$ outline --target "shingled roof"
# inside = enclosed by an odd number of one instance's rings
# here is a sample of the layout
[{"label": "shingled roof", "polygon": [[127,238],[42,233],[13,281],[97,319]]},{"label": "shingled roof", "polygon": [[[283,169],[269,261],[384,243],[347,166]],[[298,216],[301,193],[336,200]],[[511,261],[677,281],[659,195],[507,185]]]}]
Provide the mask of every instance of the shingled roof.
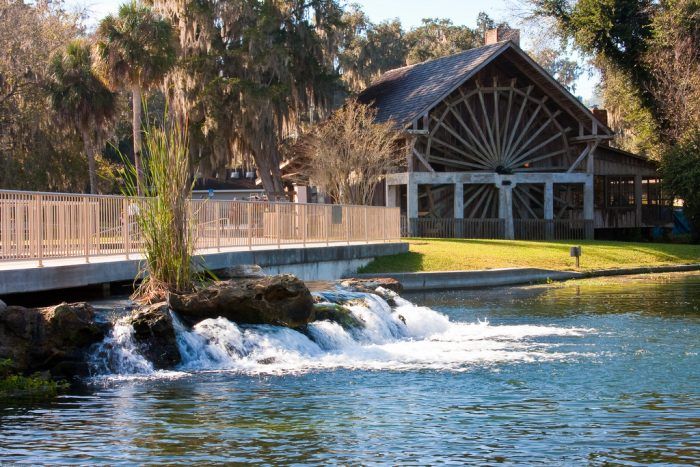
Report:
[{"label": "shingled roof", "polygon": [[382,122],[393,120],[401,126],[405,126],[458,86],[483,64],[507,48],[509,42],[499,42],[448,56],[388,71],[375,81],[358,96],[358,101],[366,104],[373,103],[378,111],[376,120]]}]

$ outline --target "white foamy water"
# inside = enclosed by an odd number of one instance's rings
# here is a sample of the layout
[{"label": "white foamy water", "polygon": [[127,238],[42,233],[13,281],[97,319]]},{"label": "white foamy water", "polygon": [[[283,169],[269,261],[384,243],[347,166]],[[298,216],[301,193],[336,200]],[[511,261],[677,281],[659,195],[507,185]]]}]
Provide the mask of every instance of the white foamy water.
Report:
[{"label": "white foamy water", "polygon": [[354,300],[346,307],[365,324],[364,328],[347,330],[335,322],[321,321],[310,323],[304,332],[277,326],[240,326],[223,318],[207,319],[190,328],[173,313],[175,329],[182,362],[177,372],[154,372],[151,364],[140,355],[133,339],[133,328],[119,321],[95,354],[96,367],[100,373],[119,377],[171,377],[198,371],[233,371],[248,374],[276,374],[338,369],[379,370],[403,371],[424,369],[450,371],[466,371],[478,365],[496,365],[500,363],[562,360],[580,357],[577,353],[560,351],[558,345],[551,343],[551,336],[581,336],[594,331],[590,329],[527,325],[491,325],[486,321],[473,323],[453,322],[445,315],[428,308],[417,306],[397,296],[393,308],[378,295],[364,295],[361,300]]}]

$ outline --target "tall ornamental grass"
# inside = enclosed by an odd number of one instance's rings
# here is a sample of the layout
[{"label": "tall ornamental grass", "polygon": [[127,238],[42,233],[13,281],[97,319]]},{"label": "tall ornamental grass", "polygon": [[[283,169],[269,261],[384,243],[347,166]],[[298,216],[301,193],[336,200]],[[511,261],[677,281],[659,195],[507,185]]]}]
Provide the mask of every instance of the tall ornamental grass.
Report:
[{"label": "tall ornamental grass", "polygon": [[136,167],[125,158],[124,192],[130,199],[131,213],[141,233],[145,258],[144,265],[137,278],[142,280],[133,297],[146,302],[160,301],[170,292],[185,292],[193,289],[196,273],[193,258],[196,230],[189,204],[193,187],[193,182],[190,173],[187,128],[176,121],[159,125],[149,123],[144,129],[144,152],[142,196],[138,196],[138,176]]}]

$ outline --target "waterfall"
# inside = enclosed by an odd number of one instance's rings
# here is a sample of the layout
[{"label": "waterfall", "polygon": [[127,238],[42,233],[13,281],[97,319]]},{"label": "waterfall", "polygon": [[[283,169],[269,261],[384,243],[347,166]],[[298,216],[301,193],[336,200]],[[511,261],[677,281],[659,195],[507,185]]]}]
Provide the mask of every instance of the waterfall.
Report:
[{"label": "waterfall", "polygon": [[[338,369],[364,369],[399,370],[426,369],[450,371],[466,371],[476,365],[518,361],[543,361],[577,356],[563,351],[540,337],[555,336],[581,336],[592,330],[584,329],[526,325],[492,325],[487,321],[469,323],[451,321],[448,316],[426,307],[418,306],[386,290],[378,290],[380,295],[341,292],[325,292],[318,295],[330,305],[340,303],[363,325],[351,329],[331,321],[316,321],[299,330],[269,325],[239,325],[224,318],[206,319],[191,327],[187,325],[173,312],[172,317],[182,362],[177,370],[184,374],[200,371],[232,371],[247,374],[279,374]],[[96,373],[104,375],[149,375],[174,372],[154,372],[152,365],[139,353],[133,339],[133,329],[121,319],[92,355],[93,367]]]}]

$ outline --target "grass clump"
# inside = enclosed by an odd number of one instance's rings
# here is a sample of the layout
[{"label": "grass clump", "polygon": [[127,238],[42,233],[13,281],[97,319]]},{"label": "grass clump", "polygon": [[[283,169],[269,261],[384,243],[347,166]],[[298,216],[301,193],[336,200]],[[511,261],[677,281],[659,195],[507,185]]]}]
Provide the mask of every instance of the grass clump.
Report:
[{"label": "grass clump", "polygon": [[[143,172],[140,177],[135,166],[125,158],[124,194],[129,197],[132,203],[135,221],[140,231],[143,243],[142,248],[145,258],[144,267],[138,278],[142,280],[134,295],[136,299],[147,302],[163,300],[168,292],[186,292],[193,289],[196,271],[193,261],[193,253],[196,241],[192,215],[189,202],[193,187],[190,168],[188,134],[186,126],[172,122],[159,125],[151,123],[144,129],[145,157]],[[143,180],[141,187],[142,196],[138,196],[138,180]]]},{"label": "grass clump", "polygon": [[62,381],[55,381],[37,374],[30,376],[25,376],[14,373],[13,362],[9,359],[0,359],[0,399],[13,398],[50,398],[65,390],[69,387],[69,383]]},{"label": "grass clump", "polygon": [[575,259],[569,256],[569,247],[581,244],[583,252],[580,270],[643,267],[695,263],[700,262],[700,245],[619,242],[605,241],[521,241],[497,240],[430,239],[409,239],[410,252],[391,256],[379,257],[359,271],[364,273],[448,271],[527,267],[558,270],[575,270]]}]

